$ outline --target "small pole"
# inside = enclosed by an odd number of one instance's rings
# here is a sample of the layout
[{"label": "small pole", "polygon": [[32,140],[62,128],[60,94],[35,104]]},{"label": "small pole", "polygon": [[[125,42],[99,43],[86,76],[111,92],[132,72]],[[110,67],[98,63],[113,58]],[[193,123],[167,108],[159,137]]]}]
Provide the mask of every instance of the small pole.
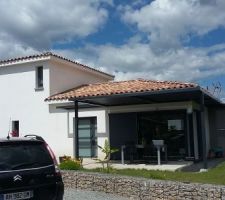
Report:
[{"label": "small pole", "polygon": [[121,148],[121,162],[123,166],[124,164],[124,151],[125,145],[122,145]]},{"label": "small pole", "polygon": [[158,165],[161,165],[160,150],[160,147],[161,146],[157,145],[157,153]]}]

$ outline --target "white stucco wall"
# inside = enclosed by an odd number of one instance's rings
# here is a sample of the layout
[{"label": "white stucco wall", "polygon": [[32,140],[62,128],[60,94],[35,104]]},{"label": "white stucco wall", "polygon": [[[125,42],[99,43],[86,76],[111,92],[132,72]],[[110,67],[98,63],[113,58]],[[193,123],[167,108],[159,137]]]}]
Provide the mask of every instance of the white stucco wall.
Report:
[{"label": "white stucco wall", "polygon": [[[59,114],[55,113],[49,113],[49,105],[43,101],[44,99],[49,96],[49,69],[47,61],[43,62],[35,62],[12,66],[4,67],[0,68],[0,90],[3,95],[0,101],[0,120],[1,124],[0,129],[0,137],[6,137],[11,124],[10,120],[19,120],[20,137],[29,134],[36,134],[42,136],[49,144],[53,150],[57,155],[64,150],[64,145],[66,142],[63,133],[64,124],[66,120],[63,115],[63,112]],[[43,66],[44,70],[43,71],[44,90],[35,91],[36,81],[36,76],[35,72],[36,66]],[[60,144],[61,141],[63,141],[62,146]]]},{"label": "white stucco wall", "polygon": [[75,64],[73,64],[66,62],[57,62],[51,61],[50,66],[50,95],[54,94],[73,88],[81,85],[99,82],[103,82],[111,80],[111,78],[103,76],[101,76],[98,74],[87,71],[82,70],[82,67]]},{"label": "white stucco wall", "polygon": [[[1,93],[0,108],[0,137],[6,137],[8,133],[11,124],[10,120],[19,120],[20,137],[29,134],[36,134],[42,136],[52,148],[57,157],[65,155],[73,155],[73,143],[72,139],[68,137],[68,116],[67,111],[62,109],[56,109],[56,105],[49,105],[49,103],[44,101],[44,99],[50,96],[51,92],[54,93],[68,89],[80,85],[78,84],[106,81],[105,77],[98,76],[87,72],[80,71],[70,66],[60,66],[54,62],[54,65],[50,64],[49,60],[44,61],[30,62],[24,62],[22,63],[4,67],[0,67],[0,89]],[[96,116],[98,123],[97,131],[100,133],[106,132],[105,117],[105,112],[95,110],[90,112],[83,112],[79,113],[80,116]],[[44,90],[35,91],[36,83],[36,66],[43,66],[43,72]],[[99,146],[103,144],[103,137],[99,139]],[[68,114],[73,115],[73,110]]]},{"label": "white stucco wall", "polygon": [[[101,76],[95,73],[93,73],[79,69],[81,67],[67,62],[58,62],[52,61],[49,63],[50,69],[50,95],[58,93],[81,85],[99,82],[103,82],[111,80],[112,78]],[[55,136],[55,142],[51,144],[52,147],[58,156],[67,155],[73,156],[74,152],[73,147],[73,139],[68,137],[68,134],[73,132],[73,124],[74,110],[67,111],[62,109],[56,109],[57,102],[49,102],[50,116],[50,121],[52,130],[48,130],[51,134],[53,129],[53,132],[58,133],[59,138],[54,135],[49,136],[49,140]],[[79,117],[97,117],[97,134],[105,135],[102,133],[106,133],[105,117],[105,113],[104,109],[92,109],[90,110],[83,110],[79,112]],[[98,145],[103,146],[104,142],[107,137],[102,137],[98,137]],[[98,155],[101,156],[101,152],[98,148]]]},{"label": "white stucco wall", "polygon": [[[7,134],[9,129],[9,125],[11,125],[10,119],[13,120],[19,120],[20,126],[20,135],[31,134],[40,134],[39,130],[44,130],[39,128],[46,126],[46,115],[48,111],[48,106],[43,103],[44,100],[49,93],[49,72],[47,62],[37,62],[33,63],[26,63],[26,64],[3,67],[0,68],[0,89],[1,93],[0,108],[0,120],[1,124],[0,129],[0,137],[5,137]],[[36,66],[43,66],[44,86],[44,90],[40,91],[35,91],[36,82],[35,81],[35,70]]]}]

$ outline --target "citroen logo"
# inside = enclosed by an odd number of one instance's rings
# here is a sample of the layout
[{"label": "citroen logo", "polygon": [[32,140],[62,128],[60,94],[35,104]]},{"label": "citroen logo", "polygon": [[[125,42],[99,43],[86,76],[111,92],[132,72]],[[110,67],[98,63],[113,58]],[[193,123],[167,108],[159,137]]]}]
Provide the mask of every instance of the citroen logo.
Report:
[{"label": "citroen logo", "polygon": [[14,182],[18,181],[22,181],[22,177],[19,175],[17,175],[13,177]]}]

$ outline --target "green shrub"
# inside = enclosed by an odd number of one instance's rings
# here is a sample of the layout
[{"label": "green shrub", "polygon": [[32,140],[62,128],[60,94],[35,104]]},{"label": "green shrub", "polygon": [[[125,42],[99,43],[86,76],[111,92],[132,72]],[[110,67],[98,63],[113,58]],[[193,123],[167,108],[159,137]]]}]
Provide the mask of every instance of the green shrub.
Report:
[{"label": "green shrub", "polygon": [[80,161],[69,159],[71,160],[66,160],[61,163],[60,163],[59,167],[61,168],[59,169],[66,170],[78,170],[82,168],[81,162]]}]

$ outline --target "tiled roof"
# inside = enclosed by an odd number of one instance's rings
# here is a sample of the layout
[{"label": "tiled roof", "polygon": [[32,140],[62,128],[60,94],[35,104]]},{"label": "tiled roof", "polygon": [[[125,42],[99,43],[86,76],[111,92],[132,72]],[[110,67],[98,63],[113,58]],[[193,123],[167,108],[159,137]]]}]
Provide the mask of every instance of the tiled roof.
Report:
[{"label": "tiled roof", "polygon": [[103,74],[107,76],[109,76],[113,78],[114,76],[110,74],[103,72],[99,70],[95,69],[83,64],[77,62],[66,58],[58,55],[56,54],[51,53],[53,52],[48,52],[44,53],[33,55],[21,57],[15,58],[4,60],[0,60],[0,65],[13,63],[21,61],[36,59],[48,57],[52,57],[50,56],[63,60],[76,64],[89,70],[90,70]]},{"label": "tiled roof", "polygon": [[176,89],[176,90],[188,88],[195,88],[199,86],[197,84],[189,83],[184,83],[173,81],[157,81],[149,80],[137,79],[139,80],[134,80],[115,82],[108,82],[85,85],[84,85],[68,90],[58,94],[53,95],[47,98],[46,101],[57,100],[65,100],[75,98],[93,97],[98,96],[108,96],[118,94],[125,94],[134,93],[149,92],[154,91],[171,90]]}]

